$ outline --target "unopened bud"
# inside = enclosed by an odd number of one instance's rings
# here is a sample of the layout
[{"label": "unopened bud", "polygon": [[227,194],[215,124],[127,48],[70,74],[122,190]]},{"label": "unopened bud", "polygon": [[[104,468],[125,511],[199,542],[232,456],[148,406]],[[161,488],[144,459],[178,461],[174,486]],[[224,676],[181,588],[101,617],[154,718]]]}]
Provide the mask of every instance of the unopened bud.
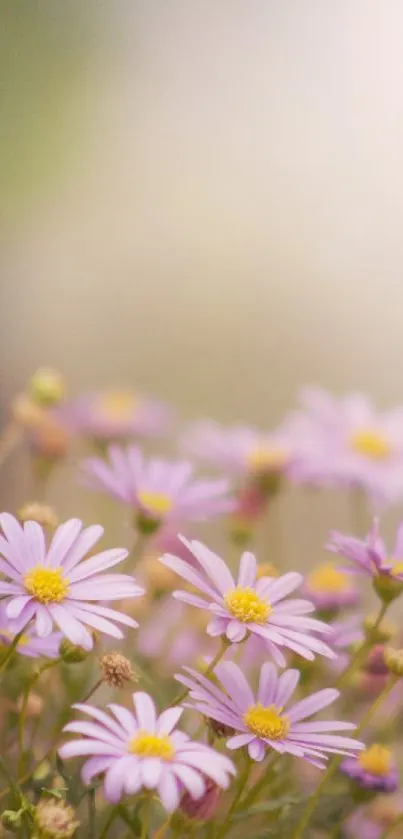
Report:
[{"label": "unopened bud", "polygon": [[396,634],[396,627],[388,621],[384,620],[376,627],[377,619],[374,615],[368,615],[364,621],[364,630],[366,634],[374,644],[381,643],[388,641]]},{"label": "unopened bud", "polygon": [[162,521],[146,514],[146,513],[142,511],[138,511],[135,516],[134,522],[136,528],[141,535],[146,536],[150,536],[156,533],[159,529],[161,527]]},{"label": "unopened bud", "polygon": [[385,650],[384,656],[386,665],[390,673],[400,678],[403,678],[403,649],[394,649],[390,648]]},{"label": "unopened bud", "polygon": [[65,395],[65,382],[62,376],[55,370],[42,368],[38,370],[33,376],[29,384],[29,393],[34,403],[44,407],[54,406],[61,402]]},{"label": "unopened bud", "polygon": [[31,441],[34,452],[38,455],[48,459],[54,460],[59,459],[65,456],[67,452],[70,434],[54,417],[49,416],[45,416],[40,424],[34,429],[34,433]]},{"label": "unopened bud", "polygon": [[370,651],[364,666],[366,672],[373,675],[385,675],[388,671],[385,660],[385,648],[380,644],[376,644]]},{"label": "unopened bud", "polygon": [[137,678],[130,661],[118,652],[112,652],[103,655],[100,661],[100,666],[104,682],[106,682],[110,687],[122,688],[125,682],[132,682],[137,680]]},{"label": "unopened bud", "polygon": [[34,521],[44,527],[54,530],[58,524],[58,520],[54,511],[50,506],[41,504],[36,502],[30,502],[23,505],[18,511],[17,515],[20,522],[24,523],[27,521]]},{"label": "unopened bud", "polygon": [[62,800],[54,798],[50,798],[41,800],[35,809],[34,817],[36,826],[39,833],[40,839],[70,839],[73,835],[80,823],[75,817],[75,812],[72,807]]},{"label": "unopened bud", "polygon": [[23,810],[21,809],[17,811],[7,810],[3,811],[1,818],[1,823],[4,828],[8,831],[18,833],[22,825]]},{"label": "unopened bud", "polygon": [[220,795],[220,788],[211,780],[207,778],[205,792],[200,798],[196,799],[192,798],[188,792],[183,795],[180,804],[180,809],[189,819],[201,822],[207,821],[213,817],[216,811]]},{"label": "unopened bud", "polygon": [[59,650],[59,654],[63,661],[69,664],[80,663],[84,661],[89,656],[89,652],[82,647],[77,645],[72,644],[67,638],[63,638],[60,644]]},{"label": "unopened bud", "polygon": [[373,577],[373,586],[378,596],[382,601],[383,603],[388,604],[400,596],[403,591],[403,581],[391,573],[379,573]]}]

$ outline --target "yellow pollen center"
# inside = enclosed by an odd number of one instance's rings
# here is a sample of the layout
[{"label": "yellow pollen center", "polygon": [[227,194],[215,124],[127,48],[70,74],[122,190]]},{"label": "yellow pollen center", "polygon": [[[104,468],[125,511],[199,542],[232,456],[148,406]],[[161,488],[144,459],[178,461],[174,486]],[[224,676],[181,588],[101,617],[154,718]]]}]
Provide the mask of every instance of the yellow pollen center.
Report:
[{"label": "yellow pollen center", "polygon": [[392,575],[398,575],[403,574],[403,561],[394,561],[393,563],[392,572],[391,570]]},{"label": "yellow pollen center", "polygon": [[253,589],[237,587],[226,594],[224,598],[225,603],[232,616],[245,623],[252,622],[260,624],[265,623],[272,610],[271,605],[260,598]]},{"label": "yellow pollen center", "polygon": [[142,507],[146,508],[147,512],[158,518],[162,517],[170,511],[173,505],[172,498],[163,493],[155,492],[144,490],[140,490],[138,493],[138,501]]},{"label": "yellow pollen center", "polygon": [[350,439],[351,447],[359,454],[374,460],[379,460],[386,459],[391,453],[391,447],[387,439],[381,434],[375,430],[369,429],[363,429],[353,433]]},{"label": "yellow pollen center", "polygon": [[374,775],[380,776],[384,776],[388,774],[391,768],[392,764],[391,754],[390,750],[380,745],[375,744],[360,754],[358,758],[358,761],[362,769]]},{"label": "yellow pollen center", "polygon": [[282,715],[282,709],[273,705],[265,707],[259,703],[249,707],[247,711],[243,714],[243,723],[256,735],[264,739],[270,739],[275,740],[283,738],[289,733],[290,727],[290,722],[286,715]]},{"label": "yellow pollen center", "polygon": [[307,578],[307,584],[310,589],[315,592],[339,592],[348,591],[350,587],[348,576],[331,563],[324,563],[319,566],[310,573]]},{"label": "yellow pollen center", "polygon": [[161,736],[150,734],[145,730],[141,730],[130,740],[129,747],[129,752],[140,757],[158,757],[167,761],[171,760],[175,753],[175,751],[169,736],[165,735]]},{"label": "yellow pollen center", "polygon": [[114,391],[101,396],[98,401],[98,409],[106,418],[113,420],[124,420],[129,419],[133,412],[136,408],[138,403],[132,393],[123,391]]},{"label": "yellow pollen center", "polygon": [[253,448],[248,455],[248,465],[253,472],[280,471],[285,465],[287,458],[287,452],[280,447],[268,447],[263,445]]},{"label": "yellow pollen center", "polygon": [[52,569],[46,568],[38,564],[28,572],[24,577],[24,583],[26,591],[42,603],[60,602],[66,597],[69,587],[69,583],[62,577],[62,568]]}]

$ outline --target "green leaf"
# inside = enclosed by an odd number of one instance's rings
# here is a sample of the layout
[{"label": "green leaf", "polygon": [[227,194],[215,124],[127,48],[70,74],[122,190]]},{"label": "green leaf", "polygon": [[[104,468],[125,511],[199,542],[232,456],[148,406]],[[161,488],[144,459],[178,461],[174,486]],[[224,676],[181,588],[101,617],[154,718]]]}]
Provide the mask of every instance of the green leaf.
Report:
[{"label": "green leaf", "polygon": [[287,807],[293,806],[301,802],[301,798],[294,795],[289,795],[283,797],[269,800],[253,805],[246,810],[238,812],[234,814],[234,820],[239,820],[250,817],[254,815],[262,815],[260,814],[275,812],[284,808]]}]

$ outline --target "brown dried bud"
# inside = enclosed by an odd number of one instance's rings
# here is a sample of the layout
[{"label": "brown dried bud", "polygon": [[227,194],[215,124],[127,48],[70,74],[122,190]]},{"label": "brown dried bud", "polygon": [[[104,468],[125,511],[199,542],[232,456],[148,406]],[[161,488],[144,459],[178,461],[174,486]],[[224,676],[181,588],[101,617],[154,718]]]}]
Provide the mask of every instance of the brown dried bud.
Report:
[{"label": "brown dried bud", "polygon": [[29,393],[34,403],[43,407],[49,407],[60,403],[65,395],[65,382],[62,376],[55,370],[42,368],[38,370],[33,376],[29,384]]},{"label": "brown dried bud", "polygon": [[180,804],[180,809],[189,819],[197,821],[204,822],[212,818],[216,811],[221,789],[212,781],[207,778],[205,792],[201,798],[193,799],[188,792],[183,795]]},{"label": "brown dried bud", "polygon": [[41,800],[35,809],[34,819],[39,835],[40,839],[71,839],[80,822],[75,817],[75,813],[72,807],[62,800],[53,798]]},{"label": "brown dried bud", "polygon": [[28,502],[19,509],[17,515],[21,523],[28,521],[34,521],[44,527],[46,527],[52,530],[58,526],[58,520],[55,513],[51,507],[35,502]]},{"label": "brown dried bud", "polygon": [[398,677],[401,678],[403,677],[403,649],[386,649],[384,654],[385,662],[389,672]]},{"label": "brown dried bud", "polygon": [[103,679],[110,687],[122,688],[125,682],[137,681],[137,677],[133,669],[130,661],[118,652],[111,652],[103,655],[100,661],[100,666]]}]

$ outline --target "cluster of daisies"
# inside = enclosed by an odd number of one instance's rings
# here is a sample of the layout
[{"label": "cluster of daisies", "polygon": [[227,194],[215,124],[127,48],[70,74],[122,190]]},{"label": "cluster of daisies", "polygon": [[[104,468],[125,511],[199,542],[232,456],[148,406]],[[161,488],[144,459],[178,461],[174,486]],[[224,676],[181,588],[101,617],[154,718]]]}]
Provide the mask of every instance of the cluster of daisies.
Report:
[{"label": "cluster of daisies", "polygon": [[[269,500],[288,482],[361,490],[377,508],[403,497],[403,408],[378,415],[366,398],[356,395],[337,400],[319,390],[304,391],[300,407],[275,432],[263,433],[247,427],[222,428],[212,421],[198,423],[180,434],[180,446],[192,460],[170,460],[146,455],[139,441],[163,433],[175,422],[171,413],[159,403],[121,391],[89,395],[71,402],[64,398],[62,382],[50,371],[41,371],[32,381],[30,391],[14,400],[14,422],[24,433],[33,458],[45,460],[49,471],[61,460],[72,440],[89,441],[96,453],[80,461],[77,479],[89,489],[108,495],[129,511],[134,547],[96,550],[104,529],[73,518],[57,526],[49,509],[33,504],[0,516],[0,669],[11,674],[10,655],[60,660],[67,645],[88,655],[103,638],[121,642],[126,637],[131,659],[169,655],[164,644],[175,650],[177,698],[158,713],[155,699],[161,706],[161,689],[133,692],[131,708],[112,701],[106,711],[88,701],[73,705],[80,716],[63,727],[73,737],[57,743],[59,760],[85,757],[80,773],[84,786],[102,778],[104,799],[112,806],[153,789],[168,814],[193,801],[199,819],[213,818],[214,808],[194,802],[217,802],[219,793],[233,784],[244,760],[262,767],[267,756],[290,756],[322,771],[338,755],[338,773],[363,793],[355,799],[367,809],[353,813],[346,825],[372,823],[365,795],[373,806],[379,795],[396,794],[400,776],[391,752],[381,743],[364,744],[356,722],[314,716],[337,701],[341,692],[332,686],[350,667],[355,650],[367,646],[373,674],[387,682],[390,675],[377,621],[369,628],[352,609],[361,599],[356,579],[368,576],[382,605],[381,617],[403,590],[403,528],[398,531],[395,548],[389,552],[380,536],[378,518],[364,540],[333,531],[327,543],[328,552],[343,558],[343,563],[326,562],[305,577],[296,571],[282,572],[244,549],[237,568],[202,542],[181,534],[203,522],[221,519],[234,542],[252,540],[255,527],[270,510]],[[221,474],[206,478],[196,477],[196,458]],[[331,686],[309,691],[311,671]],[[136,598],[148,602],[145,610],[131,608]],[[194,718],[202,726],[190,737]],[[155,555],[150,575],[147,555]],[[123,564],[125,573],[109,571]],[[202,619],[193,621],[193,609]]]}]

